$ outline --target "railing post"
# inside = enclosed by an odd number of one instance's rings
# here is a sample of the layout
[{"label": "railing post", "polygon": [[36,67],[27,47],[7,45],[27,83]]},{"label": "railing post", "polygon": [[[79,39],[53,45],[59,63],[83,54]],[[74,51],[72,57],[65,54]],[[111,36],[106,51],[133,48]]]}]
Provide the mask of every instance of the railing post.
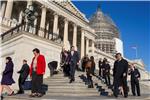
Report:
[{"label": "railing post", "polygon": [[11,31],[11,37],[13,35],[13,31]]},{"label": "railing post", "polygon": [[17,27],[17,32],[19,32],[19,26],[17,24],[18,29]]}]

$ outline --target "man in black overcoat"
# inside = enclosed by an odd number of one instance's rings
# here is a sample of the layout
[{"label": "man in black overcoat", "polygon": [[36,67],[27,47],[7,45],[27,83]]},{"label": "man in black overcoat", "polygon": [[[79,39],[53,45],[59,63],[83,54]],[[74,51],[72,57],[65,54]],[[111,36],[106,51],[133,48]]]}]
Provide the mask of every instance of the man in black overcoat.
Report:
[{"label": "man in black overcoat", "polygon": [[114,80],[114,84],[113,82],[114,88],[113,93],[115,97],[118,97],[119,91],[119,87],[122,86],[123,88],[124,93],[124,97],[127,98],[128,96],[128,92],[127,79],[128,65],[128,64],[127,60],[123,59],[122,55],[120,54],[122,53],[117,53],[115,57],[116,57],[116,60],[114,64],[113,74]]},{"label": "man in black overcoat", "polygon": [[27,64],[27,60],[23,60],[23,65],[20,71],[17,72],[20,74],[18,81],[19,85],[19,89],[18,94],[23,94],[24,92],[24,90],[22,86],[24,83],[29,74],[29,65]]}]

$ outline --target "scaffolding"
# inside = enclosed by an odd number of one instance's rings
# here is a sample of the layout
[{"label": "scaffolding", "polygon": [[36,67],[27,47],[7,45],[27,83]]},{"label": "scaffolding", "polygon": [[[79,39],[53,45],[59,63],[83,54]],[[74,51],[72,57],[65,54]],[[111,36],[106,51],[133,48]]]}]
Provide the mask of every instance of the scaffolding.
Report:
[{"label": "scaffolding", "polygon": [[96,48],[101,50],[102,51],[113,55],[116,52],[115,47],[115,43],[114,38],[120,38],[118,29],[116,25],[113,21],[109,16],[104,14],[99,7],[97,10],[92,16],[89,20],[90,21],[89,24],[95,31],[97,35],[96,40],[95,48],[96,46]]}]

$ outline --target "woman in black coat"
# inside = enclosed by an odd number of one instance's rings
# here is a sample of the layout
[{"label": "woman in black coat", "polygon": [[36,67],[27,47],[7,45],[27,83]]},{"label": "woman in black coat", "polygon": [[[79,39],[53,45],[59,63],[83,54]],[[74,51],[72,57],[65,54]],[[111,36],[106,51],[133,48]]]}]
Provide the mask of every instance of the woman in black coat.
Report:
[{"label": "woman in black coat", "polygon": [[6,66],[4,71],[3,71],[1,83],[1,89],[0,93],[2,94],[4,88],[8,90],[9,92],[8,91],[9,96],[13,95],[14,93],[14,91],[10,88],[10,84],[11,86],[14,82],[15,84],[15,82],[12,77],[13,75],[13,69],[14,65],[12,61],[11,57],[6,57]]}]

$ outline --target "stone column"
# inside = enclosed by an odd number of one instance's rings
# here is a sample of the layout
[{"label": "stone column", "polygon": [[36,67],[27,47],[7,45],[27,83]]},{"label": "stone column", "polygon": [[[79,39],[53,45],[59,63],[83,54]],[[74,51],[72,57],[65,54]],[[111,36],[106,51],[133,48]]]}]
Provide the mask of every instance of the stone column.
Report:
[{"label": "stone column", "polygon": [[30,8],[28,7],[32,5],[32,0],[28,0],[27,3],[27,8]]},{"label": "stone column", "polygon": [[37,22],[37,17],[34,21],[34,27],[33,34],[36,34]]},{"label": "stone column", "polygon": [[84,40],[85,42],[84,37],[84,31],[85,30],[81,29],[81,52],[80,57],[82,58],[84,55],[84,49],[85,45]]},{"label": "stone column", "polygon": [[94,45],[94,41],[92,39],[92,55],[94,55],[95,49]]},{"label": "stone column", "polygon": [[47,9],[44,7],[42,7],[42,11],[41,18],[40,27],[39,36],[44,37],[44,32],[46,19],[46,13]]},{"label": "stone column", "polygon": [[5,9],[6,5],[5,1],[1,6],[1,11],[0,9],[1,14],[0,12],[0,17],[4,17]]},{"label": "stone column", "polygon": [[44,38],[48,39],[49,33],[49,21],[46,25],[46,28],[47,32],[46,33],[46,37]]},{"label": "stone column", "polygon": [[86,54],[90,53],[89,52],[89,40],[90,39],[86,38]]},{"label": "stone column", "polygon": [[76,24],[72,25],[74,26],[73,31],[73,44],[71,45],[75,46],[76,49],[77,47],[77,25]]},{"label": "stone column", "polygon": [[22,23],[23,18],[22,17],[23,11],[21,11],[19,15],[19,23]]},{"label": "stone column", "polygon": [[53,33],[56,34],[57,34],[58,28],[58,14],[56,13],[54,13],[54,17],[53,26]]},{"label": "stone column", "polygon": [[68,40],[68,20],[66,19],[64,19],[64,36],[63,40],[64,48],[67,49],[70,49],[68,48],[67,48]]},{"label": "stone column", "polygon": [[7,3],[5,14],[5,18],[6,18],[10,19],[11,17],[13,6],[13,0],[8,0]]}]

